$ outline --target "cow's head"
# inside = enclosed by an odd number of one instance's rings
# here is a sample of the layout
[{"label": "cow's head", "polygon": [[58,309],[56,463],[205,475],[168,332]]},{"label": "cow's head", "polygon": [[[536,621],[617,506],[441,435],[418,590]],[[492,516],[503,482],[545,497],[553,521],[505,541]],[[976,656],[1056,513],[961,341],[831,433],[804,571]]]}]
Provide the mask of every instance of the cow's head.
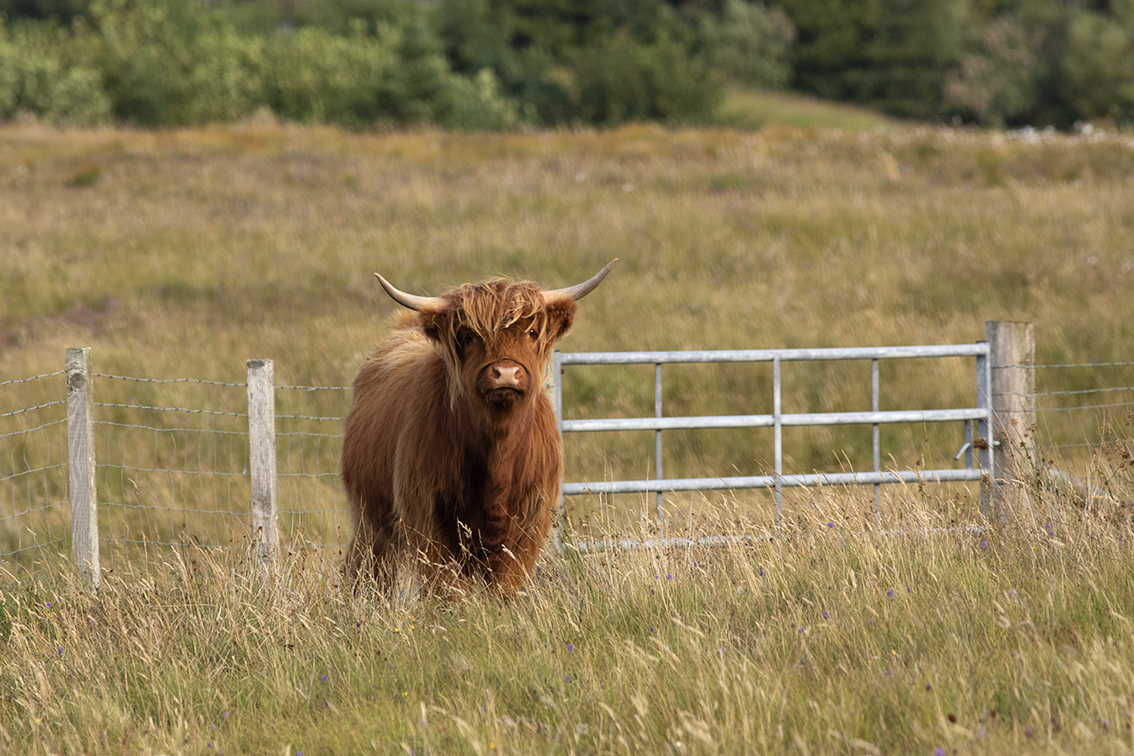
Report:
[{"label": "cow's head", "polygon": [[380,275],[375,274],[389,295],[401,305],[416,311],[422,331],[437,347],[448,368],[450,398],[454,406],[461,397],[479,398],[490,410],[506,412],[535,394],[541,388],[554,343],[569,331],[573,322],[577,301],[597,287],[609,272],[617,257],[589,280],[568,288],[547,291],[530,282],[512,283],[502,279],[461,286],[440,297],[421,297],[400,292]]}]

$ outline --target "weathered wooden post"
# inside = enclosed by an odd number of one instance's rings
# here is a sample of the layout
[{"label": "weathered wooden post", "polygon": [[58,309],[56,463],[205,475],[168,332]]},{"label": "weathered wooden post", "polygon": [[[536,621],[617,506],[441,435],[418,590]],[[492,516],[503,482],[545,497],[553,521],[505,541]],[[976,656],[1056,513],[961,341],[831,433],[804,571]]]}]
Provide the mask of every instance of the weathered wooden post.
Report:
[{"label": "weathered wooden post", "polygon": [[1026,322],[987,321],[986,336],[990,346],[993,437],[997,442],[997,462],[993,483],[993,500],[1002,517],[1008,514],[1020,500],[1020,494],[1030,490],[1035,482],[1037,471],[1035,392],[1035,342],[1034,325]]},{"label": "weathered wooden post", "polygon": [[69,492],[71,504],[72,544],[73,557],[81,575],[89,585],[99,588],[100,574],[95,448],[94,441],[90,348],[68,348],[65,353],[65,370],[67,386],[67,413],[69,476]]},{"label": "weathered wooden post", "polygon": [[275,428],[274,368],[272,360],[247,360],[248,375],[247,388],[248,392],[250,455],[252,535],[260,560],[267,563],[275,558],[278,547],[278,509],[277,446]]}]

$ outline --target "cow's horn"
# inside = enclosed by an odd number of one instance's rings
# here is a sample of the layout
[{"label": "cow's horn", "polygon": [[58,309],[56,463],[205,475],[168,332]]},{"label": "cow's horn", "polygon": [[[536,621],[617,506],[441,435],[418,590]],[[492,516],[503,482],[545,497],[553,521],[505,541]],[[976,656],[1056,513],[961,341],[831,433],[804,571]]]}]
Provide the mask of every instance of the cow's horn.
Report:
[{"label": "cow's horn", "polygon": [[428,297],[413,295],[400,291],[379,274],[375,272],[375,275],[388,294],[397,302],[407,308],[417,311],[427,308],[439,309],[443,307],[444,303],[442,298],[438,297]]},{"label": "cow's horn", "polygon": [[582,283],[566,288],[548,291],[544,292],[545,301],[563,296],[568,296],[575,300],[579,300],[594,290],[603,280],[607,275],[618,258],[615,258],[590,279]]}]

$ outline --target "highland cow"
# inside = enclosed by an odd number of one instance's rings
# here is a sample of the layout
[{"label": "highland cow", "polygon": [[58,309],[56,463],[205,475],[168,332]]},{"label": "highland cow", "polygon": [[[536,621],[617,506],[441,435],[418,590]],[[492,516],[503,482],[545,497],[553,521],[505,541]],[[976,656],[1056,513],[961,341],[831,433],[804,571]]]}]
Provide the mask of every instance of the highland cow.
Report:
[{"label": "highland cow", "polygon": [[552,406],[543,388],[553,345],[571,329],[578,300],[595,289],[610,271],[613,261],[588,281],[566,289],[545,290],[530,282],[512,283],[501,279],[461,286],[437,298],[404,294],[376,274],[389,296],[414,313],[403,313],[390,337],[367,359],[353,385],[353,402],[346,420],[340,473],[351,505],[353,533],[345,570],[352,581],[368,574],[387,592],[395,586],[400,568],[416,563],[422,567],[425,584],[459,593],[480,582],[504,595],[513,595],[523,585],[548,537],[562,473],[562,446]]}]

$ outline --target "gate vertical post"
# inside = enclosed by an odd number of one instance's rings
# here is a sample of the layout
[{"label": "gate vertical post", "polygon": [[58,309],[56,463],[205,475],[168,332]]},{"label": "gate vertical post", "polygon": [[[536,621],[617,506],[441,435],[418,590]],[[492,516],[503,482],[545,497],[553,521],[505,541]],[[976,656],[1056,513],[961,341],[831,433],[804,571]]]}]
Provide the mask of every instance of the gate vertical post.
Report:
[{"label": "gate vertical post", "polygon": [[775,527],[778,536],[782,534],[782,424],[781,399],[781,361],[778,354],[773,359],[773,421],[774,443],[774,469]]},{"label": "gate vertical post", "polygon": [[986,336],[990,348],[992,435],[1001,453],[993,481],[993,499],[1006,515],[1024,493],[1032,489],[1037,473],[1035,390],[1035,341],[1034,324],[1025,322],[986,321]]},{"label": "gate vertical post", "polygon": [[248,378],[247,389],[248,395],[250,454],[252,534],[260,561],[266,563],[274,560],[278,549],[278,500],[277,445],[275,426],[274,367],[272,360],[247,360]]},{"label": "gate vertical post", "polygon": [[69,493],[71,504],[72,546],[73,557],[81,576],[87,584],[97,589],[100,583],[100,572],[96,470],[93,418],[93,399],[91,377],[91,348],[66,348],[65,356],[69,473]]},{"label": "gate vertical post", "polygon": [[[662,363],[655,363],[655,418],[661,419],[662,415]],[[656,476],[659,483],[663,478],[663,457],[662,430],[655,430]],[[659,531],[659,538],[665,538],[663,501],[664,502],[663,492],[659,490],[656,494],[656,514]]]},{"label": "gate vertical post", "polygon": [[[562,354],[560,350],[553,350],[550,374],[544,388],[549,391],[554,413],[556,428],[562,441]],[[561,550],[563,522],[566,514],[565,505],[565,498],[562,492],[562,485],[564,481],[565,467],[561,473],[560,488],[551,537],[556,550]]]},{"label": "gate vertical post", "polygon": [[[872,359],[872,412],[880,412],[880,402],[879,359]],[[875,473],[880,473],[880,429],[878,423],[874,423],[872,429],[872,443],[873,469]],[[881,529],[880,484],[876,482],[873,487],[874,493],[874,504],[876,525]]]},{"label": "gate vertical post", "polygon": [[[978,421],[973,445],[979,449],[978,463],[982,471],[980,500],[981,514],[990,519],[994,506],[992,483],[994,476],[994,466],[993,443],[991,427],[991,378],[990,361],[987,355],[981,354],[976,357],[977,406],[984,414]],[[977,342],[982,345],[988,342]]]}]

